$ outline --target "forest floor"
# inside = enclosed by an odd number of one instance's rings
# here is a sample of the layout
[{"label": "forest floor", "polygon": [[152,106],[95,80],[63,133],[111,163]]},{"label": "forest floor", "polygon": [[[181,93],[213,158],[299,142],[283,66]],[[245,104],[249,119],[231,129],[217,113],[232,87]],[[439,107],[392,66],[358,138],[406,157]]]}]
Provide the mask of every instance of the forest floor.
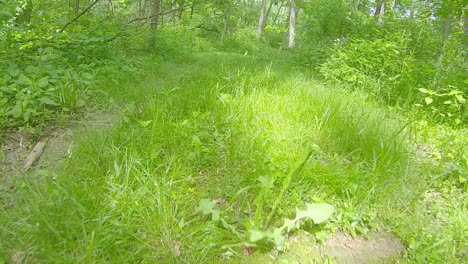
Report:
[{"label": "forest floor", "polygon": [[[454,197],[436,198],[424,183],[427,170],[421,169],[421,164],[433,162],[430,157],[411,157],[407,139],[399,134],[406,125],[401,116],[366,101],[365,95],[326,88],[285,65],[229,54],[202,54],[189,61],[157,64],[140,84],[123,84],[110,89],[107,94],[120,106],[100,111],[86,111],[63,126],[51,126],[39,140],[17,133],[4,136],[0,183],[0,201],[3,206],[0,212],[0,233],[5,239],[0,242],[0,263],[85,262],[126,262],[191,263],[228,261],[250,263],[333,263],[418,262],[444,259],[449,249],[454,259],[463,259],[466,242],[466,200],[453,190]],[[321,147],[291,186],[283,200],[276,224],[282,223],[282,216],[292,216],[296,207],[302,208],[306,201],[326,202],[335,206],[336,212],[327,224],[316,227],[305,224],[305,229],[286,235],[286,252],[281,252],[261,245],[237,244],[247,226],[258,214],[258,196],[263,198],[265,206],[272,203],[290,166],[312,141]],[[223,224],[211,221],[197,211],[196,206],[202,198],[225,201],[221,213]],[[35,144],[40,141],[46,144],[40,159],[28,172],[24,173],[24,163]],[[266,190],[257,184],[267,174],[273,175],[274,189]],[[439,226],[431,231],[425,229],[428,222],[433,224],[439,218]],[[447,201],[453,202],[449,208],[444,207]]]},{"label": "forest floor", "polygon": [[[0,179],[0,185],[4,191],[14,192],[17,187],[14,179],[20,177],[25,173],[24,164],[34,147],[33,142],[46,142],[44,150],[31,169],[33,177],[41,178],[44,172],[50,173],[55,177],[59,176],[62,163],[74,152],[80,134],[111,129],[119,118],[119,112],[86,112],[79,116],[75,117],[65,126],[55,126],[49,129],[38,139],[32,140],[28,134],[13,133],[5,135],[4,145],[5,160],[0,163],[0,171],[5,172]],[[305,233],[288,237],[289,250],[284,255],[273,249],[268,254],[253,256],[242,261],[248,263],[268,263],[272,262],[287,263],[316,263],[321,259],[333,258],[337,263],[373,263],[379,261],[400,259],[405,249],[403,244],[387,233],[379,232],[367,237],[354,237],[346,233],[336,233],[322,245],[317,245],[313,237]],[[8,263],[25,263],[29,260],[24,252],[16,251],[11,256]],[[83,141],[78,144],[93,144],[93,142]],[[9,207],[14,210],[15,205],[10,203]]]}]

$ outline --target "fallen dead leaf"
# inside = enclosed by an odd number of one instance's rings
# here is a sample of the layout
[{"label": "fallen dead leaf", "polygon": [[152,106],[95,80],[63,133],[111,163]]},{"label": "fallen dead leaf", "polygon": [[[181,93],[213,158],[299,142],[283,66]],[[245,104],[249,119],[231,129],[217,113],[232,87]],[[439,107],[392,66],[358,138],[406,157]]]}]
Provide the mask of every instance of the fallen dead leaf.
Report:
[{"label": "fallen dead leaf", "polygon": [[179,242],[178,242],[173,246],[172,250],[172,254],[173,252],[174,256],[178,256],[177,257],[181,255],[181,246]]}]

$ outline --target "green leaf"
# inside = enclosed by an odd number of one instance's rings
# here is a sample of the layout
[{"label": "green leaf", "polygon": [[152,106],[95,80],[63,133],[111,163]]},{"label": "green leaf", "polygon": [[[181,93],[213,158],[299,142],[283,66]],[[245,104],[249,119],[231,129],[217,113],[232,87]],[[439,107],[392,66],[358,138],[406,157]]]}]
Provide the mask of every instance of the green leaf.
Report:
[{"label": "green leaf", "polygon": [[211,201],[207,199],[202,199],[199,204],[198,210],[202,212],[204,215],[208,215],[211,214],[212,216],[212,220],[215,221],[219,221],[220,219],[220,211],[215,209],[214,210],[215,205],[215,201]]},{"label": "green leaf", "polygon": [[28,122],[30,120],[31,112],[32,111],[25,111],[23,114],[23,118],[25,122]]},{"label": "green leaf", "polygon": [[23,111],[22,108],[22,104],[20,102],[16,102],[18,103],[11,109],[9,113],[13,115],[16,118],[20,117]]},{"label": "green leaf", "polygon": [[4,98],[0,99],[0,106],[3,106],[7,104],[8,103],[8,99],[7,98]]},{"label": "green leaf", "polygon": [[257,179],[260,182],[262,187],[267,189],[271,189],[274,185],[275,179],[270,175],[264,175],[266,176],[262,176]]},{"label": "green leaf", "polygon": [[428,105],[432,103],[433,101],[433,99],[429,97],[426,97],[425,99],[426,105]]},{"label": "green leaf", "polygon": [[94,79],[94,76],[92,74],[88,73],[83,73],[82,76],[86,79],[90,80]]},{"label": "green leaf", "polygon": [[16,81],[17,84],[24,85],[32,85],[32,81],[27,77],[25,75],[21,74]]},{"label": "green leaf", "polygon": [[198,209],[205,215],[210,214],[211,214],[215,206],[215,202],[208,199],[203,199],[201,200],[200,200]]},{"label": "green leaf", "polygon": [[44,77],[40,79],[37,83],[37,84],[39,88],[43,88],[49,85],[49,79],[48,77]]},{"label": "green leaf", "polygon": [[149,120],[143,121],[145,120],[140,120],[138,121],[140,125],[144,128],[148,127],[153,121],[154,120]]},{"label": "green leaf", "polygon": [[38,98],[38,102],[39,101],[44,104],[47,105],[59,106],[57,105],[60,105],[49,98],[45,97],[40,97],[42,98]]},{"label": "green leaf", "polygon": [[248,233],[249,235],[249,242],[253,242],[253,243],[261,240],[265,238],[269,237],[269,232],[267,231],[263,231],[252,229],[250,229]]},{"label": "green leaf", "polygon": [[311,204],[307,204],[306,210],[301,210],[296,207],[296,216],[293,220],[286,218],[283,225],[280,229],[282,230],[286,229],[288,233],[289,232],[300,227],[300,223],[299,221],[305,218],[310,218],[315,224],[319,224],[324,222],[330,218],[334,211],[334,207],[332,205],[325,203],[313,203]]},{"label": "green leaf", "polygon": [[296,225],[297,220],[295,219],[291,219],[293,220],[286,218],[284,219],[284,223],[281,229],[287,228],[287,232],[291,232],[290,231],[295,229],[299,227],[297,226]]},{"label": "green leaf", "polygon": [[463,103],[467,100],[460,94],[456,94],[455,96],[457,100],[461,103]]},{"label": "green leaf", "polygon": [[426,94],[430,93],[429,92],[427,89],[423,88],[419,88],[418,90],[423,93]]},{"label": "green leaf", "polygon": [[324,222],[330,218],[334,211],[334,207],[332,205],[325,203],[315,203],[311,204],[307,204],[307,209],[304,211],[298,209],[296,214],[296,219],[301,218],[311,218],[314,222],[315,224],[319,224]]}]

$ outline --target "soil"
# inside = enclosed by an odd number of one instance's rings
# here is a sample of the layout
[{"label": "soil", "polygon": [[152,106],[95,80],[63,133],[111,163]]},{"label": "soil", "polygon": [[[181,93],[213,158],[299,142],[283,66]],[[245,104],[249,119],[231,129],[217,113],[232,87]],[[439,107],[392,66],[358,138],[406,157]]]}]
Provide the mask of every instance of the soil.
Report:
[{"label": "soil", "polygon": [[104,112],[92,112],[71,120],[67,127],[51,126],[45,129],[44,134],[37,139],[33,139],[30,135],[18,132],[6,134],[0,141],[0,192],[15,189],[15,180],[26,173],[24,167],[28,156],[37,142],[45,142],[45,148],[38,162],[35,163],[31,169],[32,174],[42,169],[46,169],[54,173],[60,163],[69,156],[75,146],[75,142],[78,135],[86,131],[99,130],[111,126],[117,118],[116,113]]},{"label": "soil", "polygon": [[335,263],[374,263],[379,262],[380,264],[382,260],[389,260],[396,257],[401,256],[404,251],[404,246],[397,240],[387,233],[378,233],[373,235],[371,239],[367,240],[359,237],[354,238],[347,234],[343,233],[340,233],[331,239],[329,239],[321,249],[322,254],[335,259]]},{"label": "soil", "polygon": [[322,245],[318,246],[312,236],[304,234],[288,238],[288,249],[284,255],[270,254],[276,263],[322,263],[326,260],[333,260],[332,262],[328,261],[327,263],[349,264],[382,263],[398,263],[398,259],[400,259],[405,250],[403,244],[394,238],[389,233],[381,232],[371,234],[369,240],[362,237],[355,237],[343,232],[339,232],[329,239]]}]

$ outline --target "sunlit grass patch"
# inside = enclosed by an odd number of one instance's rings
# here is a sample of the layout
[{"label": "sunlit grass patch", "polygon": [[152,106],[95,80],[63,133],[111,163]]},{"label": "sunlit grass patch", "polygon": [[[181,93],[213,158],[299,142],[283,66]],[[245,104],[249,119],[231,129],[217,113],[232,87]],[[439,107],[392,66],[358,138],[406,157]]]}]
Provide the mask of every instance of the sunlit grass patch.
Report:
[{"label": "sunlit grass patch", "polygon": [[[137,262],[184,262],[197,263],[220,258],[222,253],[242,254],[248,224],[268,215],[288,173],[298,158],[311,148],[316,150],[298,177],[294,178],[274,215],[271,225],[281,225],[283,218],[292,216],[296,207],[303,208],[307,202],[322,201],[332,203],[338,211],[326,229],[337,227],[354,230],[351,221],[357,220],[361,231],[376,224],[375,209],[385,199],[388,186],[397,185],[405,175],[407,162],[404,127],[393,117],[369,103],[358,93],[348,95],[342,91],[321,86],[304,76],[268,62],[256,61],[249,57],[226,54],[207,54],[179,67],[167,65],[130,91],[115,89],[116,96],[130,99],[113,130],[91,134],[83,138],[78,148],[55,181],[50,178],[45,186],[25,188],[23,205],[28,208],[27,215],[20,212],[7,212],[9,219],[19,219],[27,227],[11,235],[6,248],[28,250],[37,258],[54,262]],[[202,199],[214,200],[227,224],[221,225],[202,215],[197,208]],[[262,177],[275,180],[270,190],[263,190],[258,180]],[[16,225],[6,221],[3,233]],[[265,208],[259,212],[259,203]]]}]

